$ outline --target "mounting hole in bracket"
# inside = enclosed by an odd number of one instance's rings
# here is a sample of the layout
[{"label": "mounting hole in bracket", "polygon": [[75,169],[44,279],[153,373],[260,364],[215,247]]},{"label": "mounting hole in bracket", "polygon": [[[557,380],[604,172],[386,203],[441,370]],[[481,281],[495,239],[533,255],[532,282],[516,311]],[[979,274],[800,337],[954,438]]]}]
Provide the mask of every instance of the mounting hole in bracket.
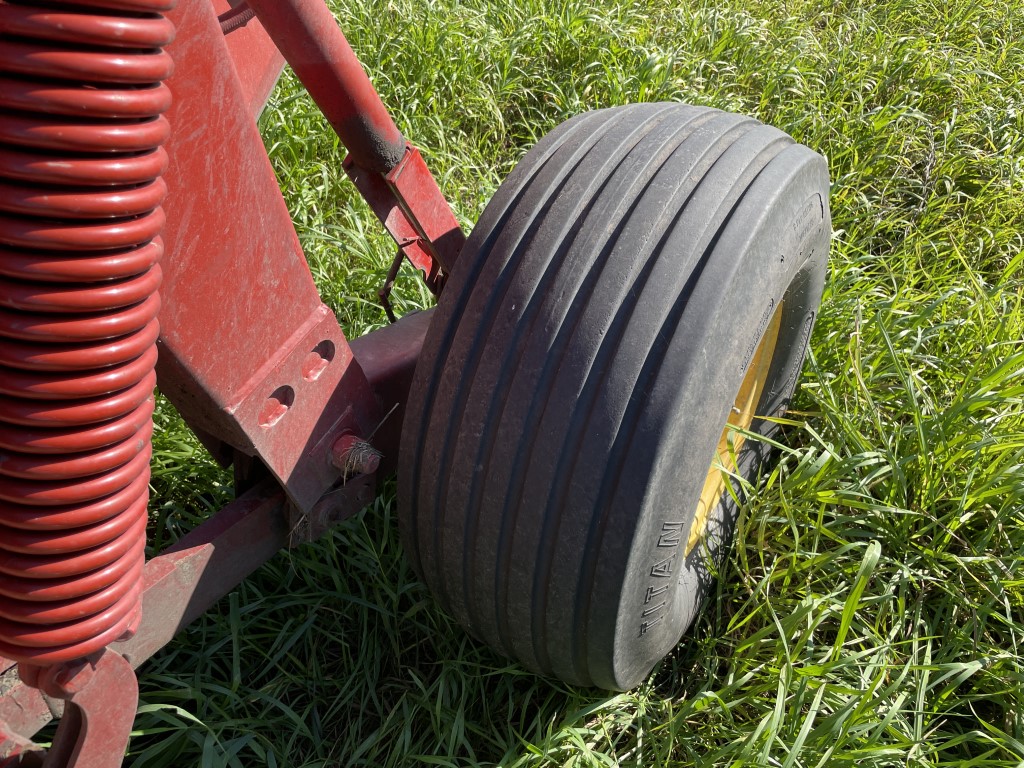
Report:
[{"label": "mounting hole in bracket", "polygon": [[294,403],[295,395],[292,387],[285,385],[276,389],[269,397],[260,412],[258,422],[261,427],[268,428],[273,427],[285,414]]},{"label": "mounting hole in bracket", "polygon": [[335,354],[335,346],[333,342],[329,340],[325,340],[317,344],[305,359],[302,365],[302,375],[305,380],[310,381],[315,381],[327,367],[333,359]]}]

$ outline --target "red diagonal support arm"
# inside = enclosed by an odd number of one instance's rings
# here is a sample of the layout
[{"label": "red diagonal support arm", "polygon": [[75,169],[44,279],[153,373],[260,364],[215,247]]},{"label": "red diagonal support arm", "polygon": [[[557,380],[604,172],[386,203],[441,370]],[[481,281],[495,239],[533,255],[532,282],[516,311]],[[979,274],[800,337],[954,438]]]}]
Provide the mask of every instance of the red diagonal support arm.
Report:
[{"label": "red diagonal support arm", "polygon": [[407,258],[424,273],[429,287],[438,293],[443,285],[442,272],[449,273],[466,239],[449,205],[416,149],[403,138],[323,0],[248,0],[250,5],[349,151],[344,167]]}]

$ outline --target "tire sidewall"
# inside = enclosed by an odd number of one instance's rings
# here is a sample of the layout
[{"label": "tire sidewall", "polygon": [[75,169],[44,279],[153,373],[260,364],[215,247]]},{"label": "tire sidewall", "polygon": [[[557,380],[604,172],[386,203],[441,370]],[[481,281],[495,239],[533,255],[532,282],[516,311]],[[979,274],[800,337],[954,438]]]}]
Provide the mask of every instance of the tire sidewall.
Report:
[{"label": "tire sidewall", "polygon": [[[686,543],[709,466],[746,369],[771,316],[780,308],[783,313],[776,349],[756,414],[776,416],[785,410],[797,382],[821,295],[830,227],[827,211],[827,170],[821,157],[796,144],[786,152],[802,156],[799,163],[773,161],[758,177],[732,215],[702,270],[696,287],[673,334],[672,346],[645,405],[646,415],[632,445],[633,462],[650,462],[652,470],[638,514],[636,498],[616,497],[612,514],[632,515],[637,519],[627,558],[621,551],[624,542],[610,542],[621,552],[601,555],[603,564],[627,563],[624,574],[600,573],[598,582],[621,580],[615,625],[613,669],[592,658],[591,668],[599,684],[621,689],[632,687],[678,642],[711,589],[715,572],[734,529],[738,507],[727,490],[710,514],[702,541],[687,554]],[[737,455],[738,473],[753,481],[767,455],[764,443],[748,439]],[[776,423],[759,417],[750,430],[766,436],[776,430]],[[779,190],[768,207],[763,204],[767,190]]]}]

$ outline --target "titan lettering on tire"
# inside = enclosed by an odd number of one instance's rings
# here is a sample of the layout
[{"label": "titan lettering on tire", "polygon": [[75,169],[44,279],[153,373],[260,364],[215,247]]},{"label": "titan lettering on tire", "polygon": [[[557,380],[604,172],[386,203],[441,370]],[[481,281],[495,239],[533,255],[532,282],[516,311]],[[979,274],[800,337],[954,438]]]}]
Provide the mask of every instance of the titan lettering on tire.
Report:
[{"label": "titan lettering on tire", "polygon": [[444,607],[475,635],[537,671],[579,684],[624,690],[638,683],[679,640],[709,589],[709,567],[728,540],[736,509],[722,473],[755,476],[765,458],[764,444],[738,435],[733,427],[767,436],[775,426],[761,417],[781,414],[792,395],[822,290],[830,229],[827,170],[823,158],[755,120],[704,108],[672,104],[646,104],[588,113],[563,124],[530,152],[489,203],[448,282],[419,360],[403,431],[399,475],[400,522],[407,555]]}]

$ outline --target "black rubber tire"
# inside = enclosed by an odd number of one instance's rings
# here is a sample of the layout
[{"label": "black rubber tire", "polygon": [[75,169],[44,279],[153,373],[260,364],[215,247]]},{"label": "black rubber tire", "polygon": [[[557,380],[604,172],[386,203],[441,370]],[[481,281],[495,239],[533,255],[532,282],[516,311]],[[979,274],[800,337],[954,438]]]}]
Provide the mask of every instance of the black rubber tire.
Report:
[{"label": "black rubber tire", "polygon": [[[783,299],[780,333],[757,414],[778,415],[785,409],[795,386],[822,291],[830,230],[827,169],[824,159],[772,127],[721,111],[675,104],[645,104],[587,113],[562,125],[529,152],[487,206],[446,285],[419,360],[404,424],[399,463],[400,526],[407,555],[439,600],[470,632],[536,671],[577,684],[624,690],[638,684],[679,640],[709,590],[712,564],[730,537],[736,507],[728,493],[711,515],[702,545],[685,554],[686,536],[719,438],[753,352],[770,317]],[[764,456],[761,442],[747,439],[737,457],[740,474],[754,477]],[[775,424],[757,418],[751,431],[770,435]]]}]

